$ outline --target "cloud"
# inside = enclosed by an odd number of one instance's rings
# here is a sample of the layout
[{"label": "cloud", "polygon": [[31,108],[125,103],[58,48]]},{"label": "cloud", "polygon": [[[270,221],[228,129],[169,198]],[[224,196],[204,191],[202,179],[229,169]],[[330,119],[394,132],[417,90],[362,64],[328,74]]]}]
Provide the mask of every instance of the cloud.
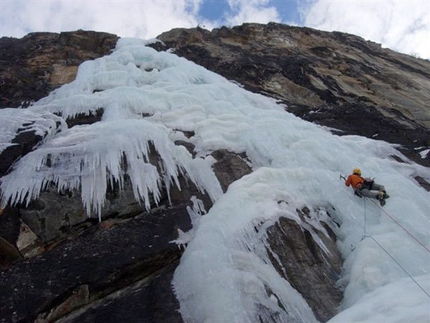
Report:
[{"label": "cloud", "polygon": [[[223,25],[233,26],[248,22],[266,23],[272,21],[280,22],[282,20],[279,13],[274,5],[277,1],[264,0],[150,0],[140,1],[132,0],[128,1],[112,0],[23,0],[2,0],[2,7],[0,13],[0,36],[22,37],[30,32],[41,31],[55,32],[68,31],[80,29],[102,31],[113,33],[123,37],[136,37],[147,39],[155,37],[161,33],[177,27],[189,28],[203,25],[207,28],[219,27]],[[208,3],[211,1],[223,15],[214,20],[200,15],[200,9],[204,3]]]},{"label": "cloud", "polygon": [[383,1],[357,0],[332,1],[328,0],[317,0],[315,1],[307,2],[307,6],[303,8],[304,21],[304,25],[322,30],[331,31],[337,30],[354,34],[362,37],[367,40],[371,40],[380,43],[384,46],[400,52],[411,54],[426,59],[430,59],[430,17],[430,2],[425,0],[387,0]]},{"label": "cloud", "polygon": [[275,6],[271,6],[269,0],[228,0],[228,4],[231,10],[231,12],[226,16],[225,20],[226,24],[232,26],[241,24],[245,22],[262,23],[275,22],[279,22],[282,20]]},{"label": "cloud", "polygon": [[4,35],[16,37],[21,37],[32,31],[44,31],[57,32],[81,29],[110,32],[123,37],[137,37],[147,39],[152,38],[165,31],[178,27],[194,27],[198,25],[197,14],[202,0],[162,0],[128,1],[109,0],[99,1],[90,0],[84,1],[77,0],[73,1],[26,1],[2,0],[2,10],[0,14],[0,35]]},{"label": "cloud", "polygon": [[[191,28],[199,25],[209,29],[224,25],[233,26],[248,22],[266,23],[271,22],[286,22],[290,24],[307,26],[322,30],[348,32],[379,43],[394,50],[430,60],[430,0],[425,0],[1,0],[0,19],[0,36],[22,37],[31,32],[40,31],[60,32],[80,29],[110,32],[122,37],[154,38],[161,33],[178,27]],[[217,18],[207,10],[200,10],[205,7],[214,9],[218,14]],[[296,6],[300,8],[301,20],[297,19]]]}]

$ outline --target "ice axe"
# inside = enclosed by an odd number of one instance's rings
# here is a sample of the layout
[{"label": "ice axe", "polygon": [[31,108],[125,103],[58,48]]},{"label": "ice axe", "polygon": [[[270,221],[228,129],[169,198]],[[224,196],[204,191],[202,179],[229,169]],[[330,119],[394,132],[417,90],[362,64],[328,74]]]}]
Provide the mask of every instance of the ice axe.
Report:
[{"label": "ice axe", "polygon": [[342,180],[346,181],[346,177],[341,174],[339,175],[339,179],[344,179]]}]

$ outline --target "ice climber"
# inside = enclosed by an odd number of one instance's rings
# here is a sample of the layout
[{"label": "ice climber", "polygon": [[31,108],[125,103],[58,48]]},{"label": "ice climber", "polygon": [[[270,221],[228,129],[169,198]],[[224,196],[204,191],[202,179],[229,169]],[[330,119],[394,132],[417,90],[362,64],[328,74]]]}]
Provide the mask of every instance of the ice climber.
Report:
[{"label": "ice climber", "polygon": [[369,178],[365,178],[361,177],[361,170],[358,168],[354,168],[352,174],[348,176],[344,184],[349,187],[351,185],[355,192],[355,194],[361,197],[375,198],[375,199],[379,200],[381,206],[385,206],[385,200],[390,196],[386,193],[385,186],[375,183],[373,179]]}]

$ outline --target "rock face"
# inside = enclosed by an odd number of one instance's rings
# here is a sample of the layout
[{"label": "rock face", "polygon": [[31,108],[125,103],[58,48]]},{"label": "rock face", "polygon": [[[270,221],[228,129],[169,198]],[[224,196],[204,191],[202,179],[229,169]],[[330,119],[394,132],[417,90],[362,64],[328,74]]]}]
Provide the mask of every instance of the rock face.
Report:
[{"label": "rock face", "polygon": [[24,106],[47,95],[52,90],[75,79],[78,67],[82,62],[109,54],[116,44],[118,37],[112,34],[81,30],[76,32],[50,33],[31,33],[21,39],[10,38],[4,37],[0,39],[0,83],[2,84],[0,108]]},{"label": "rock face", "polygon": [[159,44],[152,45],[160,51],[171,47],[175,53],[243,85],[249,90],[273,97],[286,104],[286,109],[304,119],[329,127],[337,129],[340,133],[359,135],[382,140],[402,145],[401,150],[405,155],[426,166],[430,166],[430,156],[423,158],[418,153],[430,145],[430,62],[394,52],[356,36],[337,32],[329,33],[306,28],[270,23],[266,25],[248,24],[231,28],[222,27],[211,32],[200,28],[190,29],[176,29],[162,34],[157,38],[164,42],[164,46]]},{"label": "rock face", "polygon": [[[107,205],[103,212],[103,220],[88,219],[82,206],[73,193],[59,195],[55,192],[44,192],[41,197],[27,208],[7,209],[0,219],[5,225],[0,227],[0,236],[3,236],[0,246],[4,259],[0,276],[1,296],[0,322],[15,322],[24,321],[53,322],[61,318],[63,322],[117,322],[121,321],[138,322],[183,322],[177,310],[179,306],[170,287],[172,275],[183,251],[171,242],[177,238],[178,230],[187,231],[192,227],[187,209],[191,204],[191,197],[195,196],[204,202],[206,210],[210,208],[210,200],[193,186],[181,181],[182,190],[172,189],[170,203],[166,195],[162,196],[161,201],[148,212],[132,198],[131,188],[110,192]],[[235,164],[237,177],[250,172],[244,160],[241,167],[236,156],[224,157],[222,163]],[[223,170],[218,170],[219,178],[228,178]],[[19,242],[24,239],[24,233],[29,238],[26,244],[21,246]],[[229,186],[225,180],[222,185]],[[238,179],[230,175],[231,180]]]},{"label": "rock face", "polygon": [[[211,206],[211,200],[182,179],[181,190],[173,188],[169,199],[165,191],[159,203],[147,211],[135,201],[129,185],[123,190],[111,189],[102,213],[102,221],[87,218],[76,192],[59,192],[51,186],[27,207],[6,208],[0,219],[0,322],[182,322],[177,301],[171,287],[172,276],[183,251],[170,241],[177,239],[177,230],[187,231],[192,225],[186,208],[192,206],[191,197],[195,196],[203,202],[207,211]],[[357,134],[403,144],[402,151],[424,165],[429,165],[429,157],[421,158],[415,148],[429,146],[430,108],[430,63],[386,50],[355,36],[273,24],[263,25],[251,24],[237,27],[216,29],[211,32],[201,29],[178,29],[160,35],[161,43],[153,44],[159,51],[174,47],[175,53],[241,84],[250,90],[270,96],[286,104],[286,109],[307,120],[338,129],[347,134]],[[31,34],[21,39],[0,38],[0,78],[3,84],[0,108],[23,106],[44,96],[57,87],[74,79],[80,62],[107,54],[112,50],[118,37],[104,33],[78,31],[58,34],[46,33]],[[310,223],[305,229],[292,220],[282,218],[266,232],[275,268],[306,300],[320,321],[325,322],[335,315],[343,293],[335,286],[341,272],[342,260],[336,246],[336,221],[318,231]],[[224,192],[231,183],[252,171],[246,162],[246,156],[239,156],[227,151],[214,151],[214,170]],[[0,177],[7,173],[16,160],[37,147],[43,136],[26,131],[24,125],[13,140],[16,145],[4,150],[0,156]],[[82,116],[66,121],[69,127],[96,122],[104,112],[99,110],[95,116]],[[304,224],[317,213],[317,209],[306,208],[296,211]],[[316,234],[330,252],[321,249],[314,239]],[[177,141],[192,152],[192,146]],[[154,155],[150,157],[156,165],[158,156]]]},{"label": "rock face", "polygon": [[[284,218],[280,218],[279,222],[268,230],[269,242],[271,249],[279,258],[279,262],[272,258],[272,262],[278,270],[279,274],[291,283],[293,287],[301,293],[313,310],[316,317],[320,322],[325,322],[337,314],[337,308],[342,298],[342,290],[334,288],[336,282],[340,277],[342,266],[342,259],[335,245],[336,237],[335,232],[338,226],[334,221],[330,221],[331,226],[325,224],[325,232],[317,230],[311,226],[304,228],[298,225],[296,221]],[[306,207],[296,211],[303,222],[308,223],[311,212],[318,213],[318,210],[311,210]],[[317,234],[328,248],[332,253],[325,252],[315,241],[312,236],[312,233]]]}]

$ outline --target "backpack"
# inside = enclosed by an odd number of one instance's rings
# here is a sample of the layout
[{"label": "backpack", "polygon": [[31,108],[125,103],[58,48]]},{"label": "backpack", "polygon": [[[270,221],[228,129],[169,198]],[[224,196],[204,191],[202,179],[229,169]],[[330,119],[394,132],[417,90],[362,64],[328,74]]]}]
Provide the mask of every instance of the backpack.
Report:
[{"label": "backpack", "polygon": [[374,181],[374,179],[370,178],[364,178],[363,187],[361,188],[370,189],[371,189],[373,185]]}]

